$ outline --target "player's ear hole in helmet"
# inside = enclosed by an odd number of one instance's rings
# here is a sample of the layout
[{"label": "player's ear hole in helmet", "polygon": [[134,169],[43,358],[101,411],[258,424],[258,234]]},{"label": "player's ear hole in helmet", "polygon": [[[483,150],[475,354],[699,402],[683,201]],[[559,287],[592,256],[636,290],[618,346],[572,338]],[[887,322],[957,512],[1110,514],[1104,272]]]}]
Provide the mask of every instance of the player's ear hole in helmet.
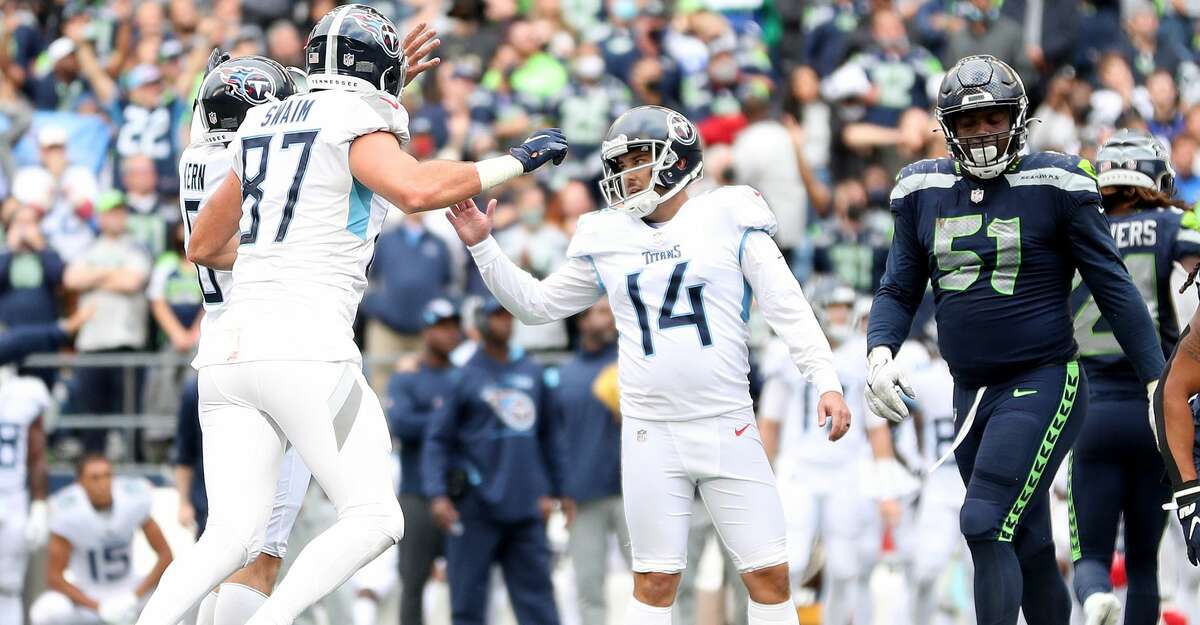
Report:
[{"label": "player's ear hole in helmet", "polygon": [[1130,129],[1120,129],[1098,149],[1096,160],[1098,182],[1104,207],[1109,212],[1119,212],[1144,208],[1176,207],[1185,210],[1189,208],[1186,202],[1173,198],[1175,175],[1167,150],[1156,138],[1143,132]]},{"label": "player's ear hole in helmet", "polygon": [[379,91],[399,98],[406,80],[408,62],[402,46],[402,38],[391,20],[374,8],[360,4],[349,4],[331,10],[313,27],[305,47],[305,59],[309,87],[314,90],[331,89],[353,91]]},{"label": "player's ear hole in helmet", "polygon": [[224,60],[213,67],[204,77],[197,98],[195,115],[199,116],[200,124],[211,137],[216,138],[236,132],[250,108],[267,103],[281,101],[295,94],[297,89],[293,75],[278,62],[262,56],[251,56]]},{"label": "player's ear hole in helmet", "polygon": [[967,172],[979,178],[993,178],[1001,174],[1024,148],[1030,121],[1027,117],[1028,102],[1023,84],[1018,74],[1004,62],[986,54],[964,57],[948,71],[939,88],[935,117],[946,139],[949,152]]},{"label": "player's ear hole in helmet", "polygon": [[638,218],[648,215],[661,203],[676,195],[692,182],[701,178],[703,170],[703,145],[697,129],[685,116],[673,110],[656,106],[641,106],[633,109],[618,117],[607,132],[601,147],[603,174],[599,184],[603,197],[610,208],[627,212]]}]

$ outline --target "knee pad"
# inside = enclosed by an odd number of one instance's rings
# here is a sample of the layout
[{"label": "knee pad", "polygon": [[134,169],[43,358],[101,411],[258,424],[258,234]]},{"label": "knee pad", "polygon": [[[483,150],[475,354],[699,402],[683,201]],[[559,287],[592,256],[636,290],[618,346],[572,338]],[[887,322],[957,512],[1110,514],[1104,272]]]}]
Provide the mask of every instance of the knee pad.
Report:
[{"label": "knee pad", "polygon": [[967,498],[960,509],[960,530],[967,541],[982,541],[993,540],[997,537],[1002,517],[1004,513],[997,504],[984,500]]}]

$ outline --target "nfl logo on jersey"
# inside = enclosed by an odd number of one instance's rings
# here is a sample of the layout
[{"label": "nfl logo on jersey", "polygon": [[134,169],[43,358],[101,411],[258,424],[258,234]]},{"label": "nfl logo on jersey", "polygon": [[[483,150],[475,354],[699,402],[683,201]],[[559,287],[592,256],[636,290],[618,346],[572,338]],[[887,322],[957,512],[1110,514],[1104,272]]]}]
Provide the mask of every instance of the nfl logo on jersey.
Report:
[{"label": "nfl logo on jersey", "polygon": [[981,202],[984,196],[984,192],[983,189],[975,189],[971,191],[970,199],[973,203],[977,203]]},{"label": "nfl logo on jersey", "polygon": [[647,430],[641,429],[637,431],[636,437],[638,442],[645,442],[647,437]]}]

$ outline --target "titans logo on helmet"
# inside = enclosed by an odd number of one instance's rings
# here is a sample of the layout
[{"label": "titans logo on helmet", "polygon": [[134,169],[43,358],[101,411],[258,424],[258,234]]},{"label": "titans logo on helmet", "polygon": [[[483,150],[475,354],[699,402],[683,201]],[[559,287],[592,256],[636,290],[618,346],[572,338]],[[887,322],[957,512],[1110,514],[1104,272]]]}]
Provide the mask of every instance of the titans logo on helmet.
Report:
[{"label": "titans logo on helmet", "polygon": [[400,38],[393,26],[380,16],[365,12],[349,13],[349,17],[353,19],[365,30],[370,33],[388,55],[395,58],[399,58],[400,52]]},{"label": "titans logo on helmet", "polygon": [[672,111],[668,114],[667,121],[668,127],[672,138],[686,145],[690,145],[694,143],[696,139],[696,135],[695,128],[689,120],[677,112]]},{"label": "titans logo on helmet", "polygon": [[272,77],[264,71],[256,67],[238,66],[222,69],[221,78],[223,83],[229,85],[234,94],[248,102],[255,104],[261,104],[275,100],[276,86]]}]

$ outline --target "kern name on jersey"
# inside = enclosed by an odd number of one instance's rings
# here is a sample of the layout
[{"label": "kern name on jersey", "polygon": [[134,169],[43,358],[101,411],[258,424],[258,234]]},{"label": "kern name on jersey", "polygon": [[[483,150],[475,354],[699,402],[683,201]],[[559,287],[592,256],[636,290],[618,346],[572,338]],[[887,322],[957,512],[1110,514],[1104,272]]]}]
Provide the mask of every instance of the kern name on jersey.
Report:
[{"label": "kern name on jersey", "polygon": [[763,357],[762,375],[782,382],[780,389],[787,394],[784,412],[778,416],[780,425],[778,466],[815,465],[838,465],[854,463],[870,456],[865,431],[869,419],[878,420],[874,415],[869,415],[862,402],[865,385],[866,360],[865,339],[858,336],[833,350],[833,362],[844,390],[844,396],[853,417],[850,431],[837,442],[829,441],[829,423],[824,427],[818,426],[818,407],[820,392],[817,386],[806,380],[794,363],[786,344],[777,340],[771,343]]},{"label": "kern name on jersey", "polygon": [[115,477],[112,484],[113,500],[111,510],[95,511],[82,487],[77,484],[72,484],[53,496],[50,501],[49,524],[51,533],[62,537],[71,544],[71,555],[68,569],[75,584],[85,588],[96,588],[123,584],[133,573],[133,554],[132,545],[135,534],[150,517],[151,491],[148,481],[138,478]]},{"label": "kern name on jersey", "polygon": [[740,266],[741,243],[751,230],[775,233],[776,219],[759,194],[746,186],[719,188],[687,200],[674,218],[657,228],[619,211],[602,210],[582,216],[567,253],[569,257],[591,259],[601,288],[607,291],[619,332],[619,377],[622,415],[648,420],[686,420],[720,415],[753,414],[748,381],[747,325],[751,295]]},{"label": "kern name on jersey", "polygon": [[378,131],[391,132],[403,143],[408,141],[407,113],[395,98],[387,95],[328,90],[294,96],[284,101],[251,108],[230,145],[236,173],[241,177],[244,201],[237,261],[232,270],[238,293],[230,300],[213,343],[200,349],[196,365],[264,360],[358,361],[361,357],[353,341],[352,325],[367,281],[366,274],[382,224],[390,205],[352,177],[349,166],[349,147],[356,137]]},{"label": "kern name on jersey", "polygon": [[[179,165],[180,181],[180,207],[183,219],[185,247],[191,236],[192,229],[201,208],[221,185],[233,164],[232,154],[227,148],[227,142],[208,140],[204,138],[188,146],[182,154]],[[202,329],[214,323],[224,309],[224,304],[232,293],[233,280],[231,272],[198,267],[197,274],[202,291],[205,315],[201,322]]]},{"label": "kern name on jersey", "polygon": [[39,379],[31,377],[19,377],[0,382],[0,493],[24,492],[27,484],[27,447],[29,426],[50,406],[51,398],[43,382]]}]

